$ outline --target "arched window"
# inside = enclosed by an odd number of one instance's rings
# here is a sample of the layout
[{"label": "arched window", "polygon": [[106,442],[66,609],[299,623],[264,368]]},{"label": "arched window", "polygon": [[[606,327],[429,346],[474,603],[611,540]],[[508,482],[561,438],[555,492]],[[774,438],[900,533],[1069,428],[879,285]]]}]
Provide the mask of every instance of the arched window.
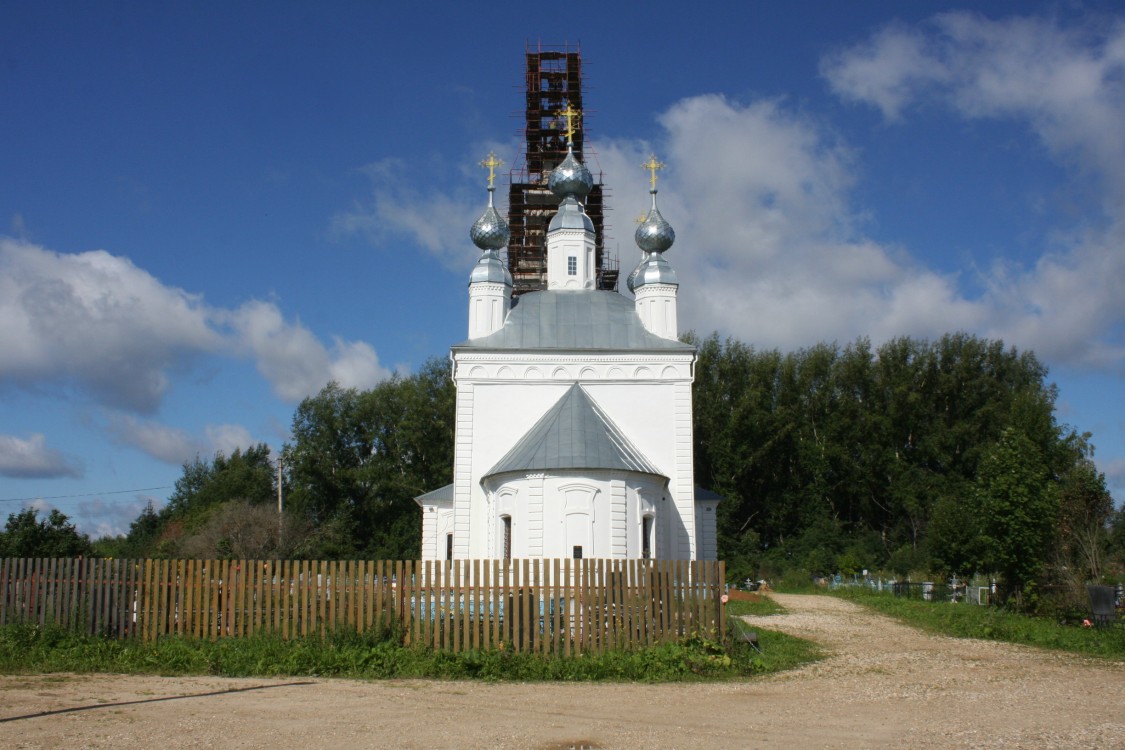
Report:
[{"label": "arched window", "polygon": [[512,520],[510,515],[501,515],[502,529],[502,558],[509,561],[512,557]]},{"label": "arched window", "polygon": [[642,559],[650,559],[652,558],[653,516],[649,515],[645,515],[642,520],[642,537],[641,541],[642,547]]}]

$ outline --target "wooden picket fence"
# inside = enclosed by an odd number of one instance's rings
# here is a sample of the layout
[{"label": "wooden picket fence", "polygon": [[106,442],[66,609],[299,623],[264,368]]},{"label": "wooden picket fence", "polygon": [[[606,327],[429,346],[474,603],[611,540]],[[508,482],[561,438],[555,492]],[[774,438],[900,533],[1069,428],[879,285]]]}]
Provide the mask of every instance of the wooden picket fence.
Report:
[{"label": "wooden picket fence", "polygon": [[406,644],[425,644],[444,651],[499,648],[559,654],[637,647],[680,640],[693,634],[724,634],[724,563],[712,561],[569,559],[536,560],[372,561],[29,559],[7,558],[0,561],[0,624],[21,623],[56,626],[112,637],[151,640],[166,636],[212,639],[274,633],[286,639],[324,634],[342,628],[364,631],[375,628],[395,630]]}]

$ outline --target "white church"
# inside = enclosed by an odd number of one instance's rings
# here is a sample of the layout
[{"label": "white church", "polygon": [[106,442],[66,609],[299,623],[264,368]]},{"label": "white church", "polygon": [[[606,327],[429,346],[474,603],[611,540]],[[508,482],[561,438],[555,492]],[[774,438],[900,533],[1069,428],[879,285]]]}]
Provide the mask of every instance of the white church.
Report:
[{"label": "white church", "polygon": [[594,179],[569,146],[567,157],[550,173],[549,188],[562,201],[546,232],[548,288],[512,299],[513,281],[498,252],[508,244],[510,229],[493,204],[493,158],[484,164],[490,167],[488,206],[469,234],[482,253],[469,279],[468,339],[452,347],[453,376],[456,388],[454,483],[415,498],[423,513],[422,559],[513,558],[716,559],[716,508],[721,498],[693,484],[692,386],[696,356],[694,347],[677,340],[677,276],[663,254],[673,245],[675,233],[656,208],[656,159],[645,166],[652,171],[652,206],[634,235],[644,257],[627,282],[636,299],[595,288],[595,230],[582,205]]}]

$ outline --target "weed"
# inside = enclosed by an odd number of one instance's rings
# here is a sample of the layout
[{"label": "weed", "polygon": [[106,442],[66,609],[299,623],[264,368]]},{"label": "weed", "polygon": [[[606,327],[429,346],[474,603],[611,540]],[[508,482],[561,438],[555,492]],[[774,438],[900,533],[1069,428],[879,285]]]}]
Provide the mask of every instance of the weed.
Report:
[{"label": "weed", "polygon": [[325,676],[374,679],[415,678],[542,681],[628,681],[651,682],[731,679],[789,669],[819,656],[815,645],[782,634],[758,631],[764,654],[757,652],[739,638],[729,637],[724,643],[700,634],[678,642],[645,648],[563,656],[530,653],[497,648],[453,653],[403,645],[385,632],[341,634],[285,640],[267,633],[239,639],[202,640],[167,636],[150,643],[134,640],[118,641],[21,625],[0,627],[0,672],[109,672],[171,675],[204,674],[227,676]]}]

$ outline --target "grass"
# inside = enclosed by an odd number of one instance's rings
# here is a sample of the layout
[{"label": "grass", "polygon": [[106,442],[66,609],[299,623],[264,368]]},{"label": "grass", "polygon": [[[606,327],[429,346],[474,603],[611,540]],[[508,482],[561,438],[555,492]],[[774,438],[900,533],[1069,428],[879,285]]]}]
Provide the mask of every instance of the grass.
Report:
[{"label": "grass", "polygon": [[956,637],[976,638],[1035,646],[1116,660],[1125,660],[1125,629],[1119,626],[1101,629],[1059,624],[1053,620],[1014,613],[1002,609],[961,603],[931,602],[896,597],[886,594],[857,589],[838,589],[832,594],[839,596],[928,631]]},{"label": "grass", "polygon": [[767,616],[786,613],[786,609],[769,597],[752,594],[742,594],[741,596],[733,595],[726,606],[728,616],[737,617],[746,615],[751,616]]},{"label": "grass", "polygon": [[732,633],[725,643],[697,635],[680,643],[640,649],[568,657],[521,653],[498,649],[449,653],[403,646],[395,639],[373,634],[339,633],[323,639],[316,637],[288,640],[266,635],[213,641],[168,637],[147,643],[135,640],[114,640],[28,625],[0,626],[0,673],[100,672],[166,675],[213,675],[235,677],[319,676],[364,679],[416,678],[536,681],[617,681],[662,682],[736,679],[785,670],[819,657],[816,645],[781,634],[758,630],[764,654],[759,654]]}]

